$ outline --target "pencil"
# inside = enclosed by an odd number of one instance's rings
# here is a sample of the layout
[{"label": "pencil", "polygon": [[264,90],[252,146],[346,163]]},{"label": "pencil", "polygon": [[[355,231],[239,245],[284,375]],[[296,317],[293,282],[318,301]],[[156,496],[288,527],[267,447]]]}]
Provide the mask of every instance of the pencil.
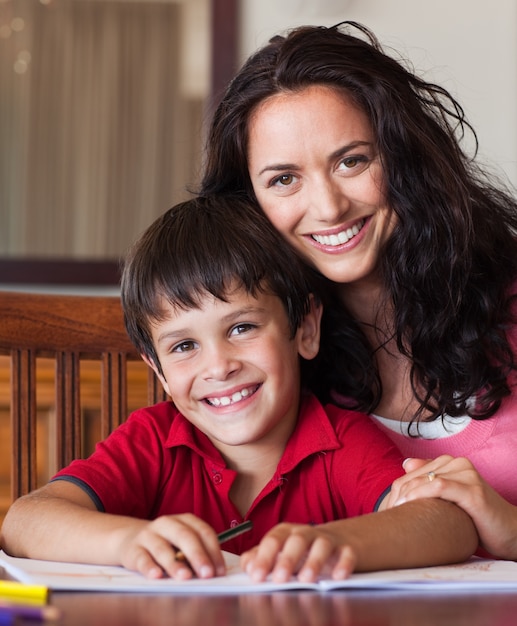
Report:
[{"label": "pencil", "polygon": [[242,534],[252,529],[253,525],[251,519],[244,522],[226,530],[218,534],[217,537],[220,544],[221,544]]},{"label": "pencil", "polygon": [[11,581],[0,580],[0,599],[17,599],[43,603],[47,602],[49,591],[47,587],[41,585],[27,584]]},{"label": "pencil", "polygon": [[[253,525],[251,519],[244,522],[226,530],[221,532],[217,536],[219,544],[221,544],[242,534],[252,529]],[[182,551],[178,551],[175,556],[176,561],[186,562],[187,561],[185,556]]]}]

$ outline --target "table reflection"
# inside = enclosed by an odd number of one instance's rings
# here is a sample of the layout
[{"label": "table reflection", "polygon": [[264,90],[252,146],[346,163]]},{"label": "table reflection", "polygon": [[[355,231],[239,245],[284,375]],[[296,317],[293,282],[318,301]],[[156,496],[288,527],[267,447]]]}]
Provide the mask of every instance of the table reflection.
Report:
[{"label": "table reflection", "polygon": [[491,593],[461,594],[454,592],[447,594],[361,590],[352,592],[343,591],[323,593],[311,592],[278,592],[270,594],[228,595],[153,595],[106,593],[55,593],[51,602],[63,610],[62,626],[142,626],[224,626],[229,625],[262,626],[444,626],[506,626],[512,623],[517,612],[517,595]]}]

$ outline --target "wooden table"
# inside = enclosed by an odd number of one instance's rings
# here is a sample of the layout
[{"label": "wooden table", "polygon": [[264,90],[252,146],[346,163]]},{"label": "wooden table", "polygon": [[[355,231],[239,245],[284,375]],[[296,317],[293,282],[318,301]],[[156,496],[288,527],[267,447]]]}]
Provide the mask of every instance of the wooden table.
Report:
[{"label": "wooden table", "polygon": [[517,588],[515,594],[501,593],[421,593],[365,591],[320,593],[312,592],[278,592],[271,594],[253,594],[220,596],[184,595],[180,596],[132,594],[55,592],[51,602],[63,610],[62,626],[508,626],[517,622]]}]

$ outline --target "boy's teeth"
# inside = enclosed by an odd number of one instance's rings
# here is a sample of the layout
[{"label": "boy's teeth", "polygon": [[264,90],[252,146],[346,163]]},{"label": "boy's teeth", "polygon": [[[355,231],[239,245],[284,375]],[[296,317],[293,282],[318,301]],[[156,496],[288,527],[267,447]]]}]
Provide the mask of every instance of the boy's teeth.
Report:
[{"label": "boy's teeth", "polygon": [[229,396],[216,397],[207,399],[209,403],[215,406],[227,406],[236,403],[240,401],[244,398],[250,395],[254,390],[249,388],[245,388]]},{"label": "boy's teeth", "polygon": [[362,220],[356,224],[352,227],[344,230],[336,234],[330,235],[312,235],[313,239],[319,243],[323,245],[330,246],[337,246],[346,243],[356,235],[358,234],[364,225],[365,221],[366,220]]}]

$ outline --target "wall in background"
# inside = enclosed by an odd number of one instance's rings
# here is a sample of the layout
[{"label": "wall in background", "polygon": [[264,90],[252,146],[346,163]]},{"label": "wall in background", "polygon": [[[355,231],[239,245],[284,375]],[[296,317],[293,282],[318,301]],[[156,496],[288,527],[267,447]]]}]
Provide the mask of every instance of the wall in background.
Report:
[{"label": "wall in background", "polygon": [[346,19],[361,22],[373,30],[383,45],[394,49],[396,53],[411,60],[417,72],[449,89],[460,101],[477,133],[480,146],[479,157],[517,187],[517,2],[513,0],[496,0],[490,3],[483,0],[337,0],[283,0],[280,10],[277,0],[242,0],[241,23],[241,61],[256,48],[266,43],[270,36],[287,28],[303,24],[331,25]]}]

